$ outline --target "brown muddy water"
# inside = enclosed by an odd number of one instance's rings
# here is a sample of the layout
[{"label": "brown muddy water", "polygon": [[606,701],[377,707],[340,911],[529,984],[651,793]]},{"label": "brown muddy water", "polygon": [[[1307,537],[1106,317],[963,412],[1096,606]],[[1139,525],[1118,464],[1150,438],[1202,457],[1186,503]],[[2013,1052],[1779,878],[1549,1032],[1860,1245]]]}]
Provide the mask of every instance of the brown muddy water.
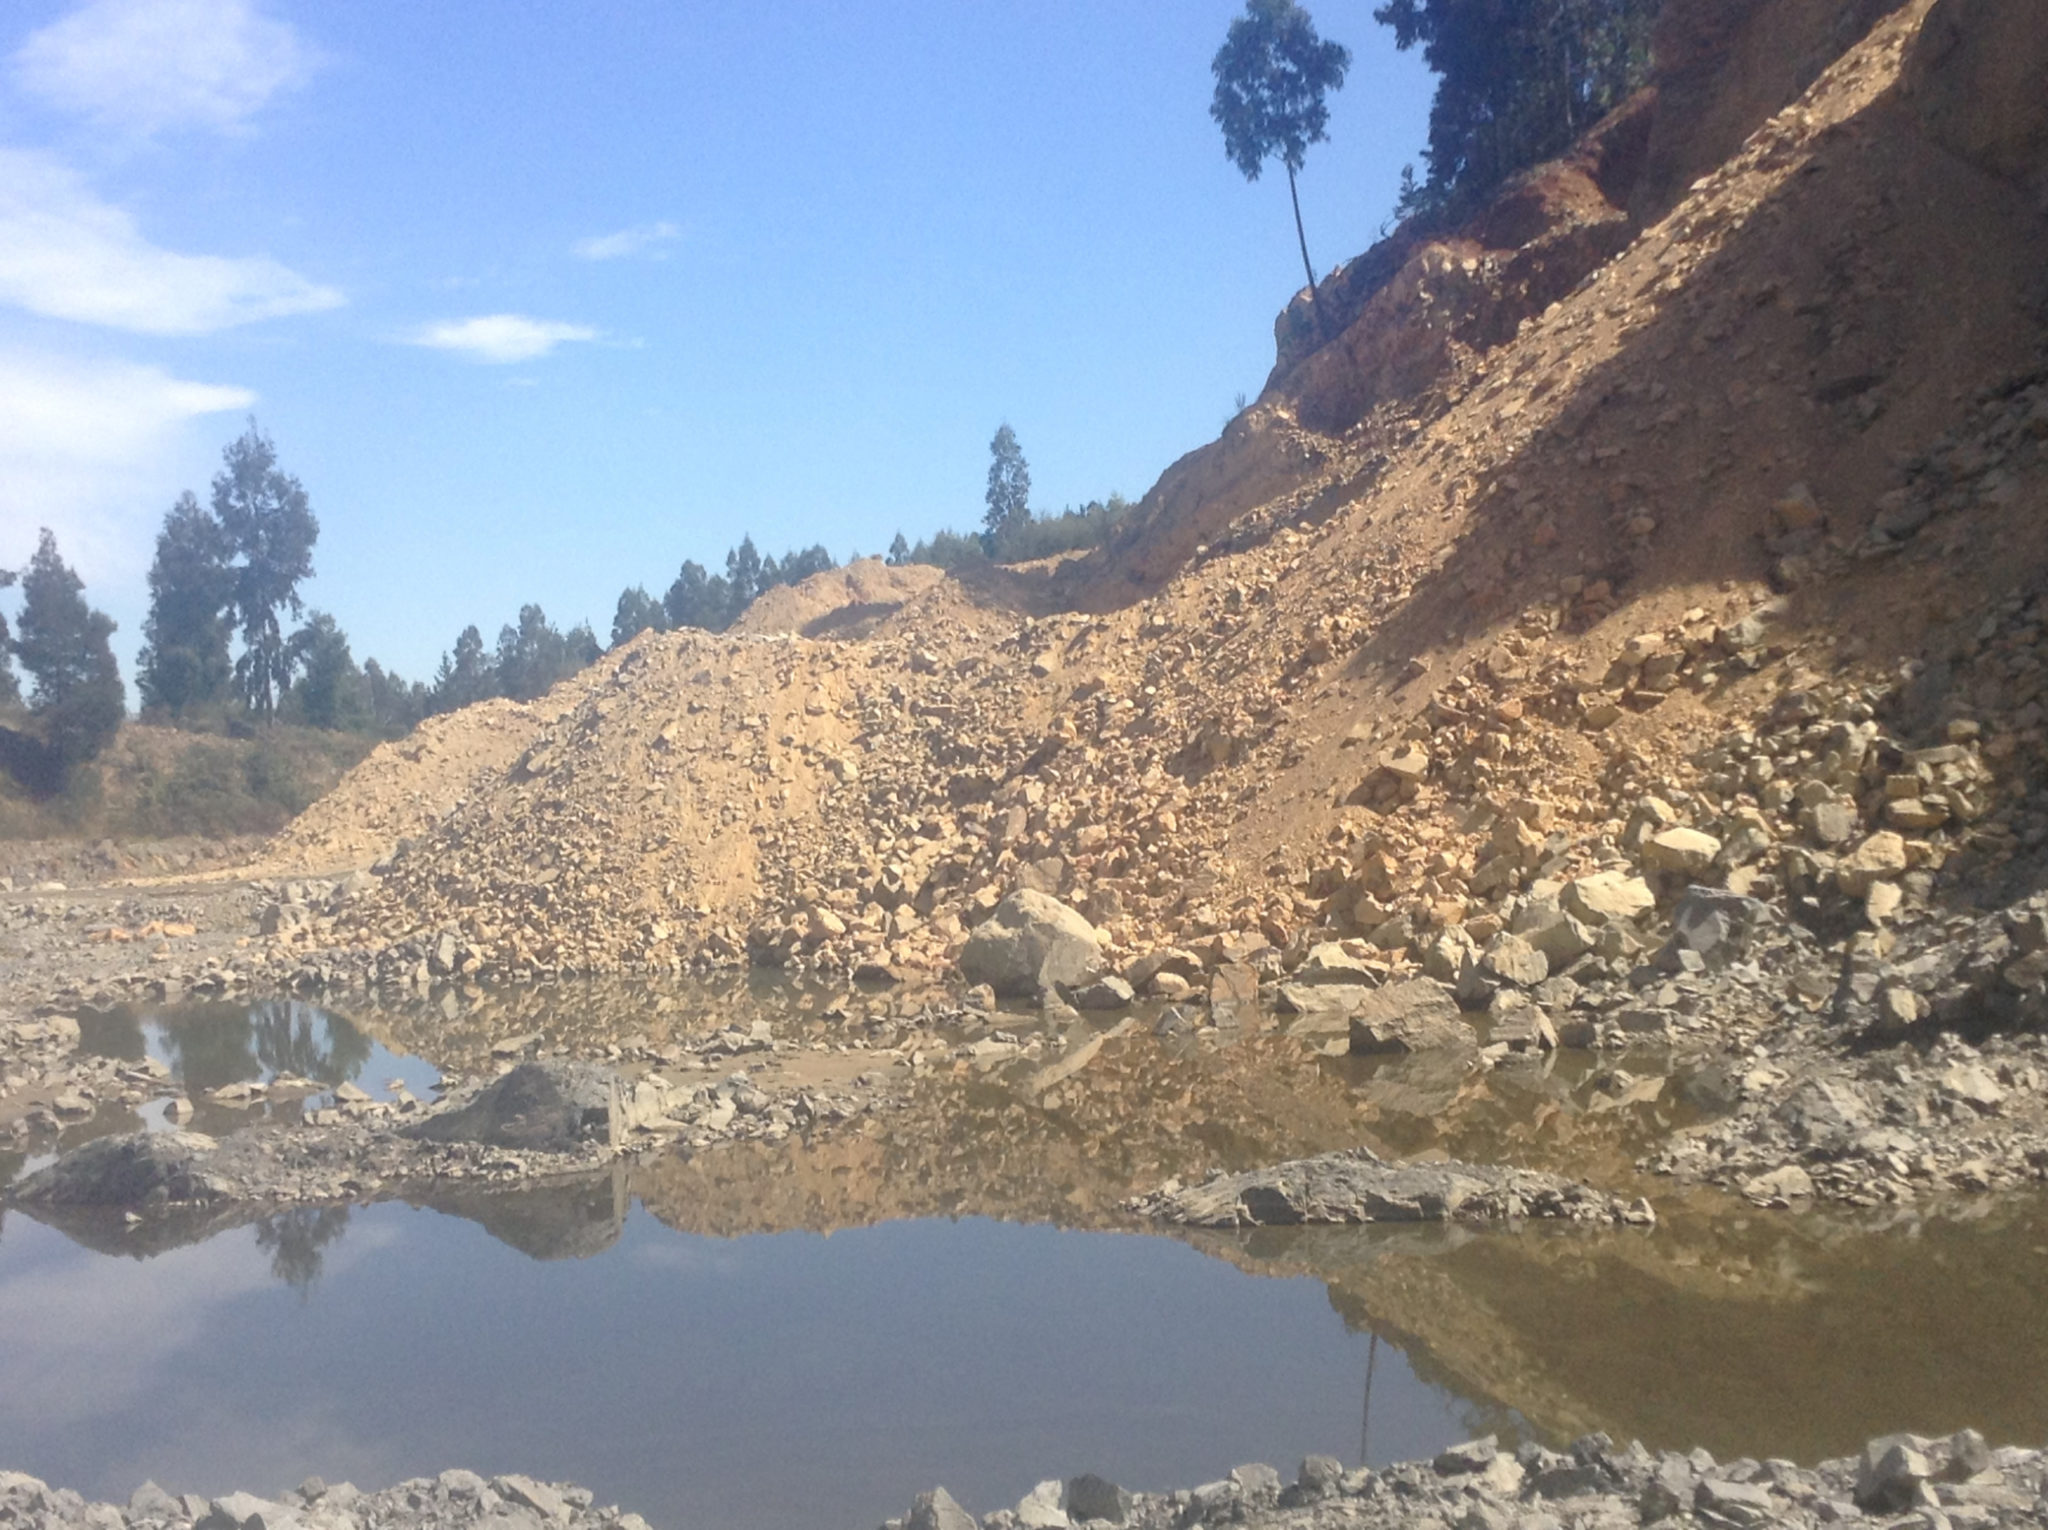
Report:
[{"label": "brown muddy water", "polygon": [[[916,998],[873,1000],[757,983],[708,989],[557,987],[340,1013],[297,1002],[84,1016],[88,1047],[117,1056],[158,1056],[192,1092],[283,1073],[427,1096],[439,1069],[486,1068],[492,1038],[530,1033],[589,1054],[764,1018],[783,1039],[862,1044],[876,1070],[906,1082],[910,1101],[819,1135],[660,1151],[590,1182],[507,1195],[292,1211],[179,1247],[101,1227],[72,1236],[11,1210],[0,1223],[0,1463],[103,1497],[122,1497],[147,1476],[176,1491],[278,1490],[309,1474],[375,1485],[456,1465],[576,1480],[666,1526],[872,1525],[939,1481],[979,1513],[1016,1502],[1040,1477],[1096,1471],[1139,1489],[1192,1485],[1252,1459],[1290,1468],[1310,1450],[1368,1463],[1423,1455],[1478,1432],[1562,1441],[1594,1428],[1653,1446],[1814,1460],[1888,1430],[1978,1427],[1999,1443],[2048,1440],[2048,1208],[2037,1199],[1953,1204],[1875,1220],[1763,1212],[1633,1175],[1633,1157],[1700,1112],[1654,1054],[1494,1068],[1434,1057],[1375,1066],[1322,1057],[1261,1027],[1156,1038],[1142,1025],[1049,1094],[1028,1088],[1033,1062],[955,1057],[967,1034],[926,1023]],[[1363,1142],[1387,1152],[1488,1157],[1575,1172],[1658,1203],[1655,1230],[1368,1228],[1148,1234],[1117,1205],[1160,1182]],[[1028,1040],[1036,1015],[1001,1015],[988,1028]],[[246,1117],[201,1103],[200,1129],[222,1131]],[[86,1131],[133,1129],[137,1117],[106,1111]]]}]

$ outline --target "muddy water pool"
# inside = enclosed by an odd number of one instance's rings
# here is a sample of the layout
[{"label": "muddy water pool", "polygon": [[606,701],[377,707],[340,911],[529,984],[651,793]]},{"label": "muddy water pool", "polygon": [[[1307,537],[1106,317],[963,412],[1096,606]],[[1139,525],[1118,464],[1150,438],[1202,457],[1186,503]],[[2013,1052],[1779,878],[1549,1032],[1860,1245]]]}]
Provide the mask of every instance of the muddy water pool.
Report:
[{"label": "muddy water pool", "polygon": [[[939,1481],[979,1512],[1013,1503],[1041,1476],[1095,1470],[1135,1487],[1188,1486],[1255,1459],[1288,1469],[1307,1450],[1375,1461],[1414,1456],[1489,1430],[1560,1442],[1587,1430],[1731,1454],[1838,1455],[1883,1429],[1977,1427],[2013,1443],[2048,1439],[2048,1216],[2036,1202],[1971,1203],[1874,1221],[1765,1213],[1634,1179],[1628,1164],[1647,1142],[1698,1114],[1651,1056],[1478,1070],[1429,1058],[1387,1067],[1314,1056],[1270,1031],[1158,1039],[1140,1026],[1048,1097],[929,1033],[907,1001],[863,1015],[837,996],[759,985],[700,993],[576,990],[339,1013],[300,1004],[88,1016],[87,1044],[115,1056],[159,1058],[216,1132],[247,1116],[206,1102],[208,1089],[283,1075],[426,1095],[442,1067],[477,1072],[495,1035],[534,1034],[585,1053],[764,1018],[779,1036],[858,1035],[910,1091],[909,1105],[805,1137],[658,1152],[594,1180],[532,1192],[289,1212],[185,1244],[98,1224],[60,1231],[9,1210],[0,1236],[0,1464],[120,1498],[146,1476],[179,1490],[282,1489],[310,1473],[376,1485],[451,1465],[570,1478],[665,1525],[872,1525]],[[1391,1152],[1501,1157],[1651,1192],[1664,1216],[1655,1231],[1310,1229],[1157,1236],[1136,1231],[1117,1202],[1156,1183],[1364,1141]],[[112,1109],[70,1138],[161,1119]],[[1035,1016],[990,1021],[1023,1036]]]}]

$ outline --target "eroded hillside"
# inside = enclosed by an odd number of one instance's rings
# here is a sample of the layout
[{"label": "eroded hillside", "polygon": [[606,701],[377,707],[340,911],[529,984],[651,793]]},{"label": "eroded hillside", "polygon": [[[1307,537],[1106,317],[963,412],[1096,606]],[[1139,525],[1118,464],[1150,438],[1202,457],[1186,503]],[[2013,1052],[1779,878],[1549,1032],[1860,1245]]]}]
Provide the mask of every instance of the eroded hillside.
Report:
[{"label": "eroded hillside", "polygon": [[[392,978],[758,962],[838,970],[945,966],[975,922],[1016,885],[1057,893],[1101,925],[1120,957],[1179,950],[1139,976],[1166,990],[1261,950],[1343,935],[1415,959],[1446,939],[1484,944],[1533,882],[1613,867],[1876,911],[1996,876],[2048,839],[2038,658],[2048,481],[2044,239],[2038,103],[2027,94],[2025,5],[1949,0],[1894,10],[1826,65],[1795,69],[1764,44],[1797,20],[1813,60],[1857,36],[1871,6],[1727,7],[1679,48],[1658,100],[1633,102],[1574,155],[1513,185],[1476,231],[1367,256],[1342,338],[1282,364],[1259,403],[1149,493],[1122,544],[1060,572],[792,595],[781,633],[644,635],[556,693],[536,730],[407,846],[343,805],[405,792],[401,770],[375,791],[332,798],[308,842],[383,860],[371,886],[285,936],[293,949]],[[1749,129],[1732,157],[1695,178],[1673,134],[1689,122],[1699,142]]]}]

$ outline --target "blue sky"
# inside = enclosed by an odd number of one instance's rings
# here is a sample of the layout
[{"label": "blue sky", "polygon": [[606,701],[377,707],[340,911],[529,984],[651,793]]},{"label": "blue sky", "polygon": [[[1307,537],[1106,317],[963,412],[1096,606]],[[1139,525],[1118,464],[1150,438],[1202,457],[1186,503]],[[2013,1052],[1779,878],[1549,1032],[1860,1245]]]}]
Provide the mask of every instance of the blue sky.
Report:
[{"label": "blue sky", "polygon": [[[1174,458],[1213,437],[1241,393],[1256,396],[1272,359],[1271,320],[1301,281],[1284,173],[1245,183],[1208,118],[1209,61],[1238,5],[1212,0],[901,5],[369,0],[318,6],[279,0],[16,0],[0,18],[0,565],[19,566],[45,523],[112,616],[124,664],[139,646],[154,530],[181,488],[205,495],[221,449],[252,411],[309,492],[323,528],[306,600],[337,615],[363,656],[423,678],[468,621],[492,635],[526,600],[604,633],[623,585],[662,590],[686,556],[712,565],[747,530],[767,552],[821,540],[837,557],[978,519],[990,435],[1008,419],[1029,458],[1038,509],[1144,490]],[[1353,48],[1353,71],[1301,181],[1318,271],[1370,245],[1424,136],[1430,77],[1370,19],[1371,0],[1313,4],[1321,31]]]}]

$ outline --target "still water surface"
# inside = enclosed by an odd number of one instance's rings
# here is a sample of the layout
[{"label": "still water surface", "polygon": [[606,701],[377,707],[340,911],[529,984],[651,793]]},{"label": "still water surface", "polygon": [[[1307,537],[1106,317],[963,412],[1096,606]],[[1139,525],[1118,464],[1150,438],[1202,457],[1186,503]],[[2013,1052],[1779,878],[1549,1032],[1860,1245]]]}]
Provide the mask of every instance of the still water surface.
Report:
[{"label": "still water surface", "polygon": [[[378,1485],[455,1464],[579,1481],[665,1526],[873,1525],[937,1481],[982,1510],[1015,1502],[1041,1473],[1101,1472],[1133,1486],[1167,1487],[1207,1479],[1247,1459],[1291,1463],[1307,1449],[1358,1458],[1370,1341],[1335,1313],[1319,1281],[1258,1278],[1165,1239],[983,1221],[906,1221],[824,1235],[796,1232],[721,1239],[678,1234],[636,1210],[615,1245],[590,1259],[537,1260],[459,1218],[395,1204],[238,1230],[143,1261],[91,1255],[56,1232],[9,1215],[0,1241],[0,1438],[8,1464],[102,1497],[124,1498],[146,1476],[179,1490],[278,1489],[310,1473]],[[1380,1345],[1375,1364],[1372,1455],[1429,1453],[1475,1428],[1479,1410],[1415,1380],[1397,1351]]]},{"label": "still water surface", "polygon": [[[2034,1199],[1987,1202],[1884,1222],[1773,1215],[1652,1184],[1663,1218],[1657,1230],[1363,1228],[1146,1236],[1130,1230],[1117,1201],[1156,1183],[1355,1143],[1569,1168],[1620,1186],[1643,1145],[1695,1116],[1648,1056],[1475,1072],[1434,1059],[1360,1067],[1251,1028],[1239,1036],[1119,1040],[1055,1099],[965,1063],[920,1078],[910,1108],[861,1119],[824,1138],[660,1154],[593,1180],[540,1193],[292,1212],[176,1246],[102,1222],[59,1231],[10,1211],[0,1227],[0,1461],[100,1496],[123,1497],[146,1476],[178,1490],[280,1489],[311,1473],[373,1486],[455,1465],[576,1480],[664,1526],[872,1525],[939,1481],[979,1512],[1013,1503],[1042,1475],[1097,1471],[1135,1487],[1189,1486],[1256,1459],[1288,1470],[1311,1449],[1353,1462],[1408,1458],[1489,1430],[1561,1443],[1586,1429],[1729,1455],[1841,1455],[1882,1430],[1980,1427],[2001,1442],[2048,1440],[2048,1209]],[[298,1003],[88,1016],[87,1044],[116,1056],[159,1058],[201,1103],[200,1128],[225,1131],[244,1117],[203,1101],[207,1088],[280,1074],[427,1094],[437,1067],[488,1068],[490,1039],[535,1031],[584,1053],[765,1017],[780,1035],[861,1034],[946,1056],[910,1014],[847,1015],[837,996],[758,986],[660,994],[570,989],[343,1016]],[[137,1116],[110,1109],[82,1132],[133,1128]]]}]

